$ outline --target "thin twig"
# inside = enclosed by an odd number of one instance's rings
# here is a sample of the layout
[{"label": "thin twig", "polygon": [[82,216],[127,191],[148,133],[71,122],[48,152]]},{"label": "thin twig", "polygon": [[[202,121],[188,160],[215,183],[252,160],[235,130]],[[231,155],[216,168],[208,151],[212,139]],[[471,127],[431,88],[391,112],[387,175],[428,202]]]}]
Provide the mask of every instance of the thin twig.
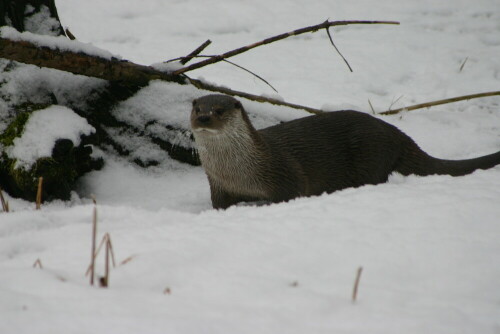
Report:
[{"label": "thin twig", "polygon": [[260,76],[253,72],[235,63],[225,59],[223,61],[239,68],[253,75],[265,83],[272,89],[277,93],[279,92],[266,80]]},{"label": "thin twig", "polygon": [[356,302],[357,298],[358,290],[361,276],[363,269],[363,267],[359,267],[357,271],[356,277],[353,289],[352,297],[352,301],[353,303]]},{"label": "thin twig", "polygon": [[9,206],[8,201],[6,201],[3,195],[2,189],[0,186],[0,200],[2,207],[3,212],[9,212]]},{"label": "thin twig", "polygon": [[[222,61],[239,68],[253,75],[265,83],[272,89],[277,93],[279,92],[266,80],[262,77],[255,73],[247,69],[242,66],[228,60],[224,59]],[[209,58],[216,57],[213,55],[199,55],[195,56],[192,57],[196,58]],[[166,63],[176,61],[180,59],[183,59],[183,57],[177,57],[179,58],[174,58],[167,61],[166,62]]]},{"label": "thin twig", "polygon": [[[328,27],[324,29],[326,30],[326,31],[330,41],[332,45],[344,61],[348,67],[351,73],[352,71],[353,73],[353,69],[352,68],[345,57],[342,54],[337,47],[333,41],[333,39],[329,30],[329,27]],[[328,22],[328,21],[329,20],[325,21]]]},{"label": "thin twig", "polygon": [[389,110],[391,110],[392,106],[400,100],[404,95],[400,95],[402,96],[399,96],[395,101],[394,98],[390,105],[388,109]]},{"label": "thin twig", "polygon": [[210,40],[206,40],[205,42],[185,57],[182,57],[182,60],[179,62],[183,65],[184,65],[195,57],[199,55],[207,46],[211,44],[211,42]]},{"label": "thin twig", "polygon": [[391,115],[399,113],[402,111],[408,111],[440,105],[445,104],[472,99],[493,96],[500,96],[500,91],[494,91],[492,92],[488,92],[468,95],[456,97],[440,100],[418,104],[414,105],[393,110],[390,110],[380,113],[380,115]]},{"label": "thin twig", "polygon": [[271,37],[263,40],[225,53],[185,67],[173,72],[173,75],[178,75],[211,64],[221,61],[224,59],[237,55],[259,46],[265,45],[292,36],[296,36],[304,33],[315,32],[321,29],[325,29],[332,26],[339,26],[355,24],[399,24],[399,22],[391,21],[326,21],[317,25],[301,28],[296,30]]},{"label": "thin twig", "polygon": [[42,197],[42,193],[43,177],[39,177],[38,181],[38,185],[36,199],[36,210],[40,210],[41,208]]}]

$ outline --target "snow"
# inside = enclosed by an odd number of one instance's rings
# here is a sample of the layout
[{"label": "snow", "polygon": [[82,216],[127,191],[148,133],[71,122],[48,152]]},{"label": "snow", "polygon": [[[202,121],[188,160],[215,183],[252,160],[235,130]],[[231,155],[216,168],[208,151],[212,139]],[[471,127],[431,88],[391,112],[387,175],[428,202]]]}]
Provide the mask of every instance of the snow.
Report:
[{"label": "snow", "polygon": [[[63,51],[67,51],[77,53],[81,52],[107,59],[113,59],[111,58],[121,59],[121,57],[113,54],[103,49],[98,48],[89,43],[82,43],[75,40],[70,40],[67,38],[62,36],[40,35],[27,31],[21,33],[15,29],[10,27],[5,26],[0,28],[0,37],[16,41],[26,41],[41,47],[46,47]],[[36,14],[36,18],[29,22],[28,28],[33,24],[37,24],[37,20],[43,20],[43,12]],[[45,25],[43,30],[41,28],[41,32],[47,32]]]},{"label": "snow", "polygon": [[37,104],[48,104],[53,103],[54,98],[58,104],[65,105],[70,105],[80,109],[86,109],[86,103],[87,97],[104,88],[108,83],[104,80],[77,75],[65,72],[52,70],[31,65],[14,65],[6,59],[0,59],[0,67],[2,83],[0,86],[0,96],[2,96],[4,106],[0,110],[0,115],[3,119],[9,115],[10,109],[14,106],[29,102]]},{"label": "snow", "polygon": [[95,132],[95,129],[89,125],[86,119],[78,115],[72,110],[63,106],[52,105],[52,106],[33,112],[25,125],[21,136],[15,139],[12,146],[8,147],[6,151],[8,156],[12,159],[16,159],[16,168],[22,168],[29,169],[38,159],[51,156],[56,140],[61,139],[70,139],[76,147],[80,144],[82,134],[87,136]]},{"label": "snow", "polygon": [[[500,329],[500,265],[500,166],[463,177],[437,176],[424,177],[393,175],[387,184],[357,188],[273,205],[240,205],[224,211],[211,210],[208,183],[202,169],[173,161],[160,149],[144,145],[140,138],[122,134],[140,157],[161,157],[159,166],[143,169],[105,151],[106,167],[83,176],[71,201],[46,203],[36,212],[33,204],[7,196],[13,213],[0,213],[0,333],[465,333],[497,333]],[[57,1],[60,18],[80,40],[144,65],[186,55],[207,39],[213,40],[206,53],[215,55],[290,30],[331,20],[399,20],[401,26],[351,26],[332,29],[334,40],[355,71],[350,74],[322,31],[263,46],[231,60],[259,74],[275,86],[284,100],[327,110],[350,108],[372,113],[368,100],[377,112],[443,98],[495,90],[500,87],[500,14],[497,0],[418,1],[312,1],[286,0],[274,3],[262,0],[248,1],[86,1]],[[462,159],[491,153],[500,150],[500,97],[491,97],[407,112],[393,116],[377,116],[407,132],[428,153],[441,158]],[[167,120],[186,130],[191,100],[206,93],[197,89],[154,81],[135,96],[117,106],[116,115],[146,131],[160,132]],[[84,92],[104,84],[100,81],[25,66],[5,73],[9,80],[0,87],[1,97],[37,93],[46,85],[51,89],[61,82],[56,99],[70,99],[64,89]],[[98,201],[99,241],[105,232],[110,232],[117,261],[131,260],[112,269],[109,289],[90,287],[84,274],[89,262],[93,194]],[[222,63],[189,73],[193,77],[259,95],[275,95],[267,85],[234,67]],[[258,128],[307,115],[300,111],[240,99]],[[357,267],[364,266],[356,304],[350,300]],[[103,253],[97,263],[98,276],[103,274]],[[36,259],[40,259],[44,269],[31,268]],[[159,128],[144,125],[153,119]]]}]

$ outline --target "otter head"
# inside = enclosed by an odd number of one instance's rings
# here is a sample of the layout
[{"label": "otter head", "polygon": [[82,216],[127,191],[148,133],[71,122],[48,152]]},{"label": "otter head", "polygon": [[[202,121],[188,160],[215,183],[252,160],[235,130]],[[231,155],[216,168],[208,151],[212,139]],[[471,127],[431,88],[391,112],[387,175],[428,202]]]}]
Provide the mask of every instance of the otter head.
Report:
[{"label": "otter head", "polygon": [[244,113],[242,105],[238,100],[226,95],[213,94],[198,98],[193,101],[193,107],[191,113],[191,127],[193,132],[198,135],[202,135],[219,134],[229,125],[242,119],[242,114]]}]

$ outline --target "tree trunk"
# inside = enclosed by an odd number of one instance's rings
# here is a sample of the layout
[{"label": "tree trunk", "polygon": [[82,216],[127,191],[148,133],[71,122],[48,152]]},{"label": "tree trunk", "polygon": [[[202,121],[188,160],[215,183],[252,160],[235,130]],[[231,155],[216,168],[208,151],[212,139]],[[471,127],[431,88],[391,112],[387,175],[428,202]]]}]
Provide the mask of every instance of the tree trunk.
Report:
[{"label": "tree trunk", "polygon": [[[55,0],[0,0],[0,26],[11,26],[20,32],[29,31],[34,33],[56,35],[65,35],[64,30],[61,24],[54,1]],[[46,21],[43,23],[40,21]]]}]

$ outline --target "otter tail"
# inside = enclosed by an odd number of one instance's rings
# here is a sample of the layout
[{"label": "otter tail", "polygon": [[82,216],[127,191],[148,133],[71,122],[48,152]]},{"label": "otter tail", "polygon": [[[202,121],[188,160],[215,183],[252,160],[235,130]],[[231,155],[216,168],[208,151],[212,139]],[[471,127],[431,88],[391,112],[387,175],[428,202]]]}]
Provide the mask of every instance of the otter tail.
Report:
[{"label": "otter tail", "polygon": [[412,140],[412,145],[404,152],[395,167],[395,171],[399,172],[404,175],[414,174],[422,176],[437,174],[443,175],[460,176],[469,174],[478,169],[488,169],[500,164],[500,151],[492,154],[476,158],[463,160],[447,160],[435,158],[422,151]]}]

